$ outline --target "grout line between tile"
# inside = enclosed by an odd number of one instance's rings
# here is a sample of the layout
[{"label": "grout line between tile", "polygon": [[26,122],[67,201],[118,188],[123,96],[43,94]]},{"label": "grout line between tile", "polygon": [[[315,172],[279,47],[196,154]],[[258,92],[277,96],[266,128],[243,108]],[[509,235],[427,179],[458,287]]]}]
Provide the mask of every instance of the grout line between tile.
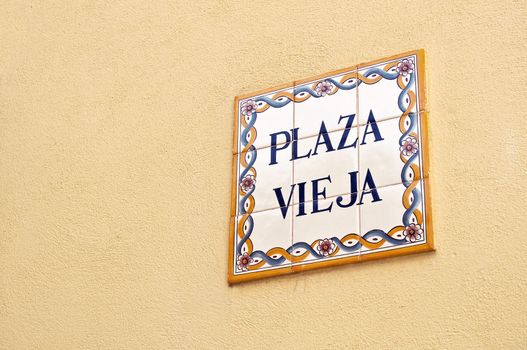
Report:
[{"label": "grout line between tile", "polygon": [[[366,123],[359,122],[359,117],[358,113],[359,107],[358,87],[357,90],[357,96],[356,109],[357,107],[356,116],[357,124],[351,127],[357,129],[366,125]],[[378,124],[379,123],[392,120],[401,117],[401,115],[394,116],[390,116],[384,119],[376,120]],[[298,141],[318,136],[318,132],[317,134],[310,134],[299,137],[297,141]],[[341,128],[338,128],[327,132],[327,134],[331,134],[337,132],[345,130],[345,126]],[[295,108],[295,104],[293,104],[293,128],[297,127],[296,126]],[[416,113],[418,117],[423,113],[428,113],[427,109],[417,109]],[[263,146],[255,147],[256,150],[261,150],[272,147],[270,144]],[[277,146],[286,144],[287,142],[278,142]],[[242,141],[238,138],[238,144],[240,150],[241,148],[240,142]],[[242,153],[241,150],[237,152],[232,152],[235,154]],[[292,143],[294,141],[291,141],[288,143]]]},{"label": "grout line between tile", "polygon": [[[349,195],[353,194],[349,192],[344,192],[328,196],[325,198],[319,198],[318,201],[328,200],[338,198],[336,197]],[[261,213],[267,211],[275,210],[281,208],[283,208],[278,206],[271,207],[254,211],[250,214]],[[399,185],[404,183],[401,182],[396,182],[392,183],[386,184],[385,185],[373,187],[376,189],[385,189],[383,188]],[[428,180],[428,177],[424,177],[416,180],[408,181],[411,183],[420,181],[424,180]],[[300,204],[294,201],[287,207],[292,207]],[[315,200],[311,199],[304,202],[306,204],[312,203]],[[359,185],[362,184],[362,178],[359,172]],[[231,217],[236,217],[240,216],[240,214],[236,214]],[[353,193],[360,194],[361,190]]]},{"label": "grout line between tile", "polygon": [[[357,65],[357,78],[356,101],[356,114],[355,118],[357,118],[357,159],[358,157],[357,163],[359,175],[359,187],[362,183],[362,175],[360,171],[361,165],[361,152],[360,139],[359,141],[360,135],[360,126],[361,128],[359,113],[359,105],[360,101],[359,96],[359,92],[360,86],[358,76],[359,70]],[[361,237],[362,227],[362,223],[361,219],[362,217],[361,213],[362,209],[362,206],[358,206],[358,236]],[[358,261],[360,262],[361,260],[362,245],[359,249]]]},{"label": "grout line between tile", "polygon": [[[383,119],[379,119],[377,116],[375,120],[378,124],[379,123],[386,121],[392,120],[394,119],[401,118],[402,114],[401,115],[391,116],[388,117]],[[359,121],[357,126],[364,126],[368,123],[361,123]],[[357,113],[358,115],[358,112]],[[358,119],[358,116],[357,117]]]},{"label": "grout line between tile", "polygon": [[[394,116],[391,116],[385,119],[379,120],[377,120],[378,124],[383,122],[388,121],[402,117],[400,116],[402,115],[398,115]],[[318,132],[317,134],[314,134],[304,135],[298,138],[297,142],[298,141],[318,136]],[[338,128],[327,132],[327,134],[331,134],[337,132],[342,131],[346,129],[345,127],[341,127],[343,128]],[[366,123],[359,123],[357,120],[357,125],[352,126],[352,129],[355,128],[357,129],[366,125]],[[268,146],[264,146],[256,149],[263,149],[271,147],[269,144]],[[293,127],[295,128],[296,126],[296,121],[294,117]],[[282,142],[277,144],[278,145],[282,145],[286,143],[287,142]],[[356,112],[356,117],[358,121],[358,112]],[[292,143],[293,141],[289,142]]]},{"label": "grout line between tile", "polygon": [[[295,97],[296,82],[294,82],[293,85],[293,102],[292,100],[293,106],[293,129],[296,128],[296,102],[294,101]],[[295,224],[294,216],[295,218],[294,213],[292,213],[291,222],[291,230],[290,243],[289,247],[292,247],[294,239],[295,229],[294,222]],[[293,183],[294,185],[295,177],[295,161],[290,161],[292,162],[292,167],[291,180],[290,187]],[[290,263],[290,267],[292,273],[293,271],[293,259],[292,255],[290,255],[291,256]],[[293,206],[295,201],[293,196]]]}]

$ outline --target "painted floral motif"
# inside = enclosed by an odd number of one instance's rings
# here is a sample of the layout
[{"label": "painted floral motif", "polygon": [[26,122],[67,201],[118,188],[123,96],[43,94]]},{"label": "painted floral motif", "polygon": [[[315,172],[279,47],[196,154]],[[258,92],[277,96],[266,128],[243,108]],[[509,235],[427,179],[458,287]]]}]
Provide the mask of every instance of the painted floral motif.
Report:
[{"label": "painted floral motif", "polygon": [[315,87],[315,91],[318,95],[322,97],[326,96],[329,92],[331,92],[333,88],[333,84],[329,81],[325,80],[327,81],[322,81],[318,83]]},{"label": "painted floral motif", "polygon": [[237,266],[239,270],[245,271],[247,270],[249,265],[254,261],[247,252],[238,257]]},{"label": "painted floral motif", "polygon": [[403,76],[413,73],[414,69],[414,62],[412,58],[408,58],[410,59],[404,59],[400,62],[398,64],[396,69],[399,74]]},{"label": "painted floral motif", "polygon": [[242,180],[240,184],[244,192],[247,192],[253,189],[256,181],[254,177],[255,176],[248,174],[250,175],[246,175]]},{"label": "painted floral motif", "polygon": [[333,253],[336,247],[335,243],[330,239],[322,239],[318,244],[317,249],[320,255],[327,256]]},{"label": "painted floral motif", "polygon": [[408,226],[406,226],[404,233],[405,238],[407,242],[415,242],[423,237],[423,230],[419,224],[411,224]]},{"label": "painted floral motif", "polygon": [[243,115],[250,116],[252,115],[252,113],[256,112],[257,106],[256,102],[253,100],[247,100],[243,102],[241,108],[241,112]]},{"label": "painted floral motif", "polygon": [[402,141],[402,146],[400,146],[400,151],[401,151],[403,155],[407,156],[407,157],[417,153],[418,149],[418,146],[417,139],[411,136],[406,138]]}]

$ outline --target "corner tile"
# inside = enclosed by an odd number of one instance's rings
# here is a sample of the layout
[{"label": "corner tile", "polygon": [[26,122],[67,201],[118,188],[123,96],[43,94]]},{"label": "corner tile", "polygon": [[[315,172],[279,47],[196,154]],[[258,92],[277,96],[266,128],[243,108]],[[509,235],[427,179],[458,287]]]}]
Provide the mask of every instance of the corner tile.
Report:
[{"label": "corner tile", "polygon": [[278,88],[274,90],[271,89],[261,94],[247,95],[235,98],[235,142],[233,153],[237,153],[247,151],[253,148],[261,148],[269,146],[273,143],[280,144],[287,142],[285,133],[279,133],[282,131],[290,132],[293,127],[293,88],[292,84],[287,88]]},{"label": "corner tile", "polygon": [[287,208],[279,208],[255,213],[246,214],[237,216],[233,227],[232,242],[234,252],[230,263],[234,279],[230,282],[236,282],[236,280],[249,279],[263,277],[274,274],[292,273],[290,257],[287,251],[291,245],[292,231],[292,215],[288,214],[284,217],[283,213],[287,212]]},{"label": "corner tile", "polygon": [[360,65],[358,73],[359,84],[358,89],[358,114],[359,124],[365,124],[369,116],[373,115],[377,121],[388,119],[424,109],[424,96],[422,97],[424,86],[421,89],[420,85],[424,85],[424,77],[419,76],[423,74],[420,70],[422,66],[421,62],[424,58],[420,51],[415,51],[405,56],[394,58],[368,65]]},{"label": "corner tile", "polygon": [[367,260],[390,255],[406,254],[414,252],[433,250],[433,242],[430,207],[430,199],[428,179],[411,182],[407,184],[400,184],[374,189],[363,202],[360,209],[361,260]]}]

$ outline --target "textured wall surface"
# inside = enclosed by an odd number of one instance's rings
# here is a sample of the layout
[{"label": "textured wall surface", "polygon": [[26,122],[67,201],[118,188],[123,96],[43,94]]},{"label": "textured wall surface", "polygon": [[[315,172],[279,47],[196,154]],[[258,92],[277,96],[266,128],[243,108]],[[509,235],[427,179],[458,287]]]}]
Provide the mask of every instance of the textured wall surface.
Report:
[{"label": "textured wall surface", "polygon": [[[388,2],[374,1],[240,2],[62,1],[34,2],[3,0],[0,7],[0,349],[211,349],[246,348],[511,349],[527,348],[527,307],[526,170],[527,166],[526,59],[527,10],[525,1]],[[232,105],[236,95],[416,48],[427,49],[430,119],[432,190],[437,252],[408,256],[263,280],[230,287],[227,283],[227,248],[231,179]]]}]

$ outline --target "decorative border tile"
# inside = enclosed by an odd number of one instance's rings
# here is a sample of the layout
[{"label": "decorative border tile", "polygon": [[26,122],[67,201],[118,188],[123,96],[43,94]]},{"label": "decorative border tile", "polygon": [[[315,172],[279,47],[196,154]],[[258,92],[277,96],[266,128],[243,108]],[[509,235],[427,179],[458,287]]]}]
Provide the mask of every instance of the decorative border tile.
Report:
[{"label": "decorative border tile", "polygon": [[[428,111],[426,95],[425,70],[425,57],[424,50],[420,49],[385,58],[363,63],[358,65],[359,92],[359,105],[361,100],[360,93],[362,84],[371,85],[375,84],[383,80],[395,80],[401,91],[397,104],[400,110],[407,114],[418,111]],[[378,121],[388,118],[399,116],[399,112],[392,115],[387,115],[379,116]],[[405,66],[410,69],[410,74],[400,69]],[[360,119],[359,124],[365,124]],[[361,107],[358,106],[358,113]],[[408,62],[410,58],[411,62]]]},{"label": "decorative border tile", "polygon": [[[241,96],[235,99],[235,127],[233,153],[245,152],[254,149],[269,147],[271,144],[271,138],[267,138],[266,132],[280,124],[282,129],[292,129],[294,122],[294,115],[293,92],[294,87],[293,84],[286,84],[281,86],[263,91],[258,93]],[[279,144],[286,142],[278,138],[278,134],[276,138],[276,143]]]},{"label": "decorative border tile", "polygon": [[[291,214],[284,221],[282,218],[282,210],[287,208],[277,208],[254,213],[239,215],[234,222],[234,228],[237,235],[235,241],[235,250],[237,258],[232,262],[235,273],[239,275],[249,274],[255,271],[261,272],[270,270],[285,269],[291,269],[291,264],[290,259],[287,259],[287,254],[282,247],[285,246],[291,246],[293,222]],[[273,235],[267,233],[272,231]]]},{"label": "decorative border tile", "polygon": [[[302,138],[319,135],[320,132],[329,133],[351,127],[356,127],[358,124],[356,116],[358,99],[358,83],[356,66],[348,70],[339,71],[338,74],[319,76],[312,79],[295,82],[294,92],[296,99],[294,111],[294,127],[302,130]],[[321,124],[320,115],[334,116],[333,120],[325,118],[325,123]],[[339,118],[339,116],[348,116],[352,115],[352,119],[344,118]],[[351,120],[351,125],[346,124]]]},{"label": "decorative border tile", "polygon": [[[311,265],[318,268],[322,264],[331,264],[335,261],[358,261],[361,249],[359,219],[359,205],[345,206],[349,204],[358,202],[358,192],[304,203],[306,209],[313,208],[315,202],[320,211],[317,215],[293,216],[293,226],[297,229],[293,231],[293,242],[292,259],[293,271],[299,271],[311,269]],[[297,212],[296,208],[293,212]]]},{"label": "decorative border tile", "polygon": [[[387,189],[390,191],[396,187],[404,187],[401,202],[392,204],[391,207],[398,206],[397,210],[403,210],[400,221],[398,221],[391,227],[383,229],[376,229],[361,228],[361,242],[363,243],[360,257],[362,261],[434,250],[434,243],[431,210],[431,204],[430,185],[428,179],[423,179],[408,183],[389,186],[378,190]],[[365,214],[361,210],[361,223]]]},{"label": "decorative border tile", "polygon": [[[265,210],[274,209],[280,207],[274,196],[273,188],[280,187],[286,190],[293,181],[293,162],[290,161],[287,153],[277,152],[275,159],[276,163],[271,167],[267,165],[271,162],[270,155],[270,147],[257,149],[252,147],[249,151],[242,152],[235,155],[237,171],[236,172],[239,176],[239,183],[238,202],[236,214],[241,215],[247,212],[259,212]],[[284,206],[289,205],[286,202]]]},{"label": "decorative border tile", "polygon": [[[251,243],[251,225],[235,225],[232,217],[229,244],[229,262],[228,281],[232,283],[316,268],[417,252],[433,250],[432,219],[430,205],[429,181],[423,181],[425,195],[420,204],[421,219],[426,231],[425,235],[426,239],[422,244],[409,246],[401,241],[396,250],[376,250],[375,245],[367,253],[330,260],[320,257],[322,261],[309,264],[300,264],[294,253],[301,243],[302,248],[317,246],[323,242],[298,242],[288,247],[275,247],[264,253],[267,257],[266,262],[260,266],[249,267],[243,274],[235,270],[236,262],[244,252],[252,258],[255,251]],[[401,157],[401,161],[407,165],[401,174],[401,183],[405,186],[411,186],[414,177],[422,179],[428,176],[429,169],[428,152],[427,119],[415,113],[414,106],[418,106],[418,111],[422,115],[426,115],[424,72],[424,50],[417,50],[359,65],[358,69],[386,62],[383,69],[386,73],[408,56],[415,57],[418,72],[418,93],[411,89],[416,85],[411,72],[408,80],[402,73],[395,77],[401,89],[401,97],[406,103],[399,103],[401,126],[400,147],[418,127],[421,142],[419,152],[412,154],[419,158],[419,163],[410,157]],[[231,215],[237,212],[238,206],[246,208],[241,214],[242,220],[250,221],[254,206],[254,198],[249,187],[241,188],[245,177],[248,173],[255,174],[253,179],[257,181],[256,170],[247,162],[238,162],[239,158],[234,154],[235,163],[233,167],[233,197]],[[293,94],[279,95],[280,101],[266,100],[267,108],[280,108],[292,102],[299,103],[311,98],[321,98],[324,94],[320,91],[321,84],[316,82],[300,90],[294,89]],[[235,100],[235,130],[238,130],[238,122],[241,111],[238,109],[240,100],[266,94],[276,90],[290,88],[292,84],[285,84],[280,87],[238,97]],[[326,77],[333,76],[352,70],[356,67],[352,67],[295,82],[295,86],[319,79],[321,83],[326,81]],[[234,132],[235,151],[257,152],[249,137],[241,150],[238,146],[238,134]],[[356,237],[360,246],[372,244],[367,233]],[[244,118],[241,122],[243,134],[255,126]],[[358,74],[358,85],[365,82],[375,84],[369,77]],[[377,230],[388,236],[381,239],[397,239],[390,236],[391,230],[387,231]],[[282,266],[287,260],[289,267],[272,269],[273,264]],[[332,81],[331,93],[338,93],[334,89],[340,87]],[[249,115],[256,119],[258,108]],[[371,196],[375,189],[370,189],[369,193]],[[413,174],[413,178],[408,178],[409,173]],[[343,232],[342,239],[347,237]],[[331,247],[335,244],[332,238]],[[416,100],[417,93],[421,97]],[[263,252],[258,250],[258,256]],[[382,233],[376,232],[376,236]]]},{"label": "decorative border tile", "polygon": [[[413,112],[403,117],[398,117],[360,126],[359,135],[364,135],[359,144],[360,148],[359,174],[363,177],[369,170],[375,173],[375,186],[382,187],[417,180],[428,176],[428,167],[423,167],[421,163],[423,159],[422,154],[427,154],[427,145],[421,136],[422,124],[426,124],[428,116],[427,112]],[[377,130],[380,141],[374,135],[365,135],[372,128]],[[397,168],[399,172],[389,171]]]}]

